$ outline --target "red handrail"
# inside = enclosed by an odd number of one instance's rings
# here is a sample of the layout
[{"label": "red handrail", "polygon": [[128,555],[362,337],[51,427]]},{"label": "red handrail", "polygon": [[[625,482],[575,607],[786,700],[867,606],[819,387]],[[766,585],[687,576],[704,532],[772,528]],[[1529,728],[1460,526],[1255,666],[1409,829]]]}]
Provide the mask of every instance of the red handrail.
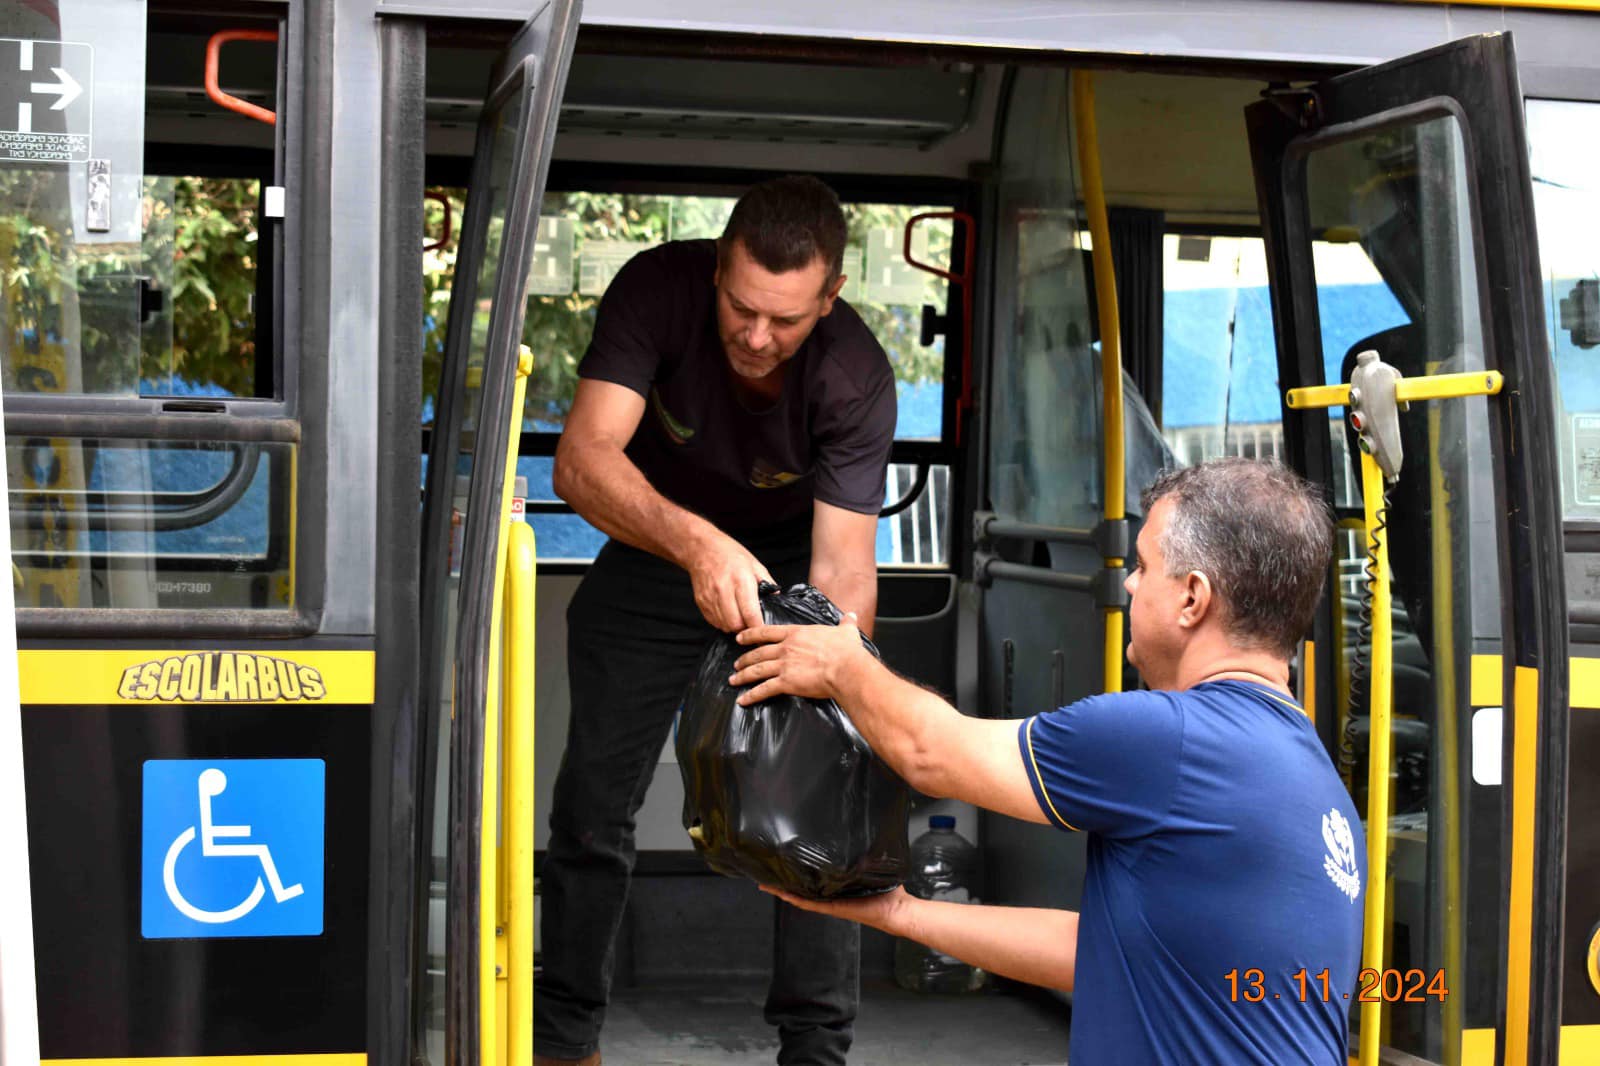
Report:
[{"label": "red handrail", "polygon": [[446,246],[450,241],[453,235],[452,207],[448,195],[443,192],[425,192],[425,201],[430,200],[441,204],[443,209],[442,234],[437,241],[425,243],[422,250],[426,252],[440,249]]},{"label": "red handrail", "polygon": [[204,82],[206,93],[213,102],[222,107],[270,125],[275,125],[276,116],[274,112],[230,95],[221,89],[218,82],[218,71],[221,45],[233,41],[278,42],[277,32],[262,30],[225,30],[213,34],[207,42],[205,63]]}]

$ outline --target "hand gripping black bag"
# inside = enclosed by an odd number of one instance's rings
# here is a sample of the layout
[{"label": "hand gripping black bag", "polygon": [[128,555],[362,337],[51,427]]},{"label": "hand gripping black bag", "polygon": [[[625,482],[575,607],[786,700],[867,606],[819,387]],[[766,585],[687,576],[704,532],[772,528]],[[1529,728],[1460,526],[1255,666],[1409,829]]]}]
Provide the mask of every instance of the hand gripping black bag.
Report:
[{"label": "hand gripping black bag", "polygon": [[[743,875],[803,897],[821,899],[867,895],[889,890],[903,882],[908,872],[907,818],[910,799],[909,787],[876,756],[836,703],[784,695],[743,708],[735,701],[742,690],[727,684],[736,660],[748,650],[729,635],[721,635],[707,648],[695,680],[686,692],[676,738],[676,752],[684,783],[684,825],[711,868],[729,876]],[[785,592],[764,582],[759,590],[763,617],[770,624],[839,624],[840,612],[820,591],[800,583]],[[877,649],[863,636],[863,643],[877,657]]]}]

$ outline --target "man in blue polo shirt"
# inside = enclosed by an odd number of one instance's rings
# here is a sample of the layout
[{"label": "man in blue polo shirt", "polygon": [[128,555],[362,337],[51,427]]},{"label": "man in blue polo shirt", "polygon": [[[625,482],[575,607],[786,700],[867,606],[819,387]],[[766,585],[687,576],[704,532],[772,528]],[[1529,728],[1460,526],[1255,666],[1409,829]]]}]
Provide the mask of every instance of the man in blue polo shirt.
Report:
[{"label": "man in blue polo shirt", "polygon": [[1278,465],[1227,459],[1164,475],[1144,495],[1146,519],[1129,578],[1129,658],[1153,690],[1101,695],[1017,723],[964,717],[935,695],[897,677],[862,650],[854,627],[755,627],[738,638],[757,647],[740,659],[733,683],[749,686],[744,703],[783,693],[838,700],[877,752],[916,788],[930,795],[957,798],[1018,818],[1090,833],[1082,912],[956,904],[912,898],[903,889],[862,901],[794,904],[882,928],[1012,978],[1072,991],[1075,1005],[1069,1060],[1076,1066],[1106,1063],[1344,1063],[1362,930],[1365,845],[1358,816],[1322,745],[1289,689],[1289,660],[1312,619],[1332,557],[1328,509],[1316,489]]}]

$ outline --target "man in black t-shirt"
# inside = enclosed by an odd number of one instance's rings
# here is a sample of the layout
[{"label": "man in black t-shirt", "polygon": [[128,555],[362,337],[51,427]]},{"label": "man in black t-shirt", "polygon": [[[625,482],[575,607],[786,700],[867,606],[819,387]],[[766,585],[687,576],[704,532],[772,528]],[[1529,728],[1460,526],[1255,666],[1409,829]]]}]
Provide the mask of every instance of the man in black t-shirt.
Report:
[{"label": "man in black t-shirt", "polygon": [[[876,532],[896,414],[894,378],[886,354],[853,310],[838,298],[847,227],[836,196],[815,178],[786,177],[755,186],[740,199],[720,240],[674,242],[638,254],[619,272],[603,298],[555,462],[555,491],[609,538],[574,597],[567,614],[571,711],[568,740],[554,792],[550,839],[541,873],[543,969],[536,982],[536,1049],[539,1064],[596,1063],[621,917],[635,855],[634,822],[681,696],[711,635],[760,624],[757,582],[808,580],[870,629],[876,606]],[[780,1033],[780,1065],[831,1066],[845,1062],[858,998],[859,936],[857,926],[777,905],[774,971],[764,1014]]]}]

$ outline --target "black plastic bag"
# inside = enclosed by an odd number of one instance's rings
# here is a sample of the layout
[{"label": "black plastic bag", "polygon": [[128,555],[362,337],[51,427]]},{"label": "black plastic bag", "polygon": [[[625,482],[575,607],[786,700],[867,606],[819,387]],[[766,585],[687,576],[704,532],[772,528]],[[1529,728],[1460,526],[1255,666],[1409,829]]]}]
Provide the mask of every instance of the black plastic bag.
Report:
[{"label": "black plastic bag", "polygon": [[[878,757],[835,702],[783,695],[743,708],[735,702],[742,691],[727,684],[736,660],[750,649],[721,634],[708,648],[684,701],[675,744],[685,790],[683,822],[710,867],[729,876],[745,876],[806,898],[824,899],[875,894],[902,884],[908,872],[907,820],[910,788]],[[801,583],[785,592],[764,582],[759,589],[763,617],[770,624],[839,624],[840,612],[820,591]],[[877,657],[877,649],[863,636],[863,643]]]}]

